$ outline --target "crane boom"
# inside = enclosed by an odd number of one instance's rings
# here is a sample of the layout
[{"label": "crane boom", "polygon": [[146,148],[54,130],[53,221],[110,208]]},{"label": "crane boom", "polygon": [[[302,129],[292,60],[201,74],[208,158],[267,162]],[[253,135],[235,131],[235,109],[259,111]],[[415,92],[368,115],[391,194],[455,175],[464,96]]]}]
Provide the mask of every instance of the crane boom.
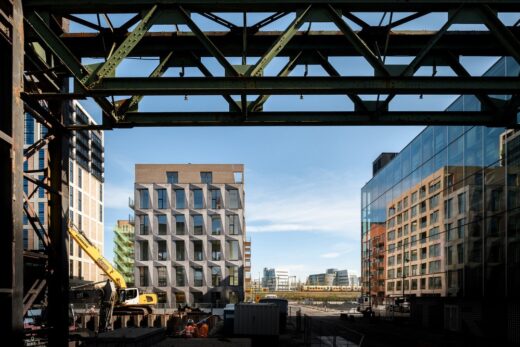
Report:
[{"label": "crane boom", "polygon": [[114,268],[111,264],[92,243],[82,231],[79,231],[70,226],[69,225],[68,231],[71,237],[76,241],[83,251],[87,253],[88,255],[96,264],[115,284],[118,289],[126,289],[127,286],[122,274]]}]

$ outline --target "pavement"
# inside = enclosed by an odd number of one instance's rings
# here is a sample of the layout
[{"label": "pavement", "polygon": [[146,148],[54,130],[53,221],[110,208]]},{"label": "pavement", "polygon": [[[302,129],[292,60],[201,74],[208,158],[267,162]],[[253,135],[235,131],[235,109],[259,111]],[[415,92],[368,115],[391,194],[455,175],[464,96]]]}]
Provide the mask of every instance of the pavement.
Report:
[{"label": "pavement", "polygon": [[[427,329],[420,326],[411,321],[408,313],[393,312],[384,310],[374,310],[374,317],[361,317],[357,316],[344,320],[340,319],[341,313],[348,313],[348,310],[326,310],[313,308],[305,306],[293,306],[294,313],[300,307],[303,313],[312,317],[313,325],[313,331],[317,337],[313,339],[313,346],[332,346],[330,336],[346,337],[349,343],[361,341],[355,336],[363,336],[361,347],[435,347],[439,346],[446,347],[478,347],[503,346],[512,347],[512,344],[505,344],[494,340],[467,336],[446,331],[442,329]],[[355,346],[353,343],[341,346]],[[338,339],[335,346],[339,346]]]}]

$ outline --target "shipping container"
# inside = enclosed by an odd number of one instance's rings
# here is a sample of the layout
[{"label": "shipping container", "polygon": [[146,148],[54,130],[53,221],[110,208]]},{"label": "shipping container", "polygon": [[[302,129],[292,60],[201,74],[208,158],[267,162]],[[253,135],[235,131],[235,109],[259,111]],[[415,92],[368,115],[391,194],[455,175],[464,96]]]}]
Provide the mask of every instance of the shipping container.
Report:
[{"label": "shipping container", "polygon": [[234,325],[234,334],[237,335],[260,336],[277,336],[279,333],[279,308],[277,305],[269,303],[251,303],[240,303],[235,306]]},{"label": "shipping container", "polygon": [[264,298],[259,301],[261,303],[269,303],[276,304],[279,308],[279,322],[280,332],[285,332],[287,319],[288,315],[288,300],[280,298]]}]

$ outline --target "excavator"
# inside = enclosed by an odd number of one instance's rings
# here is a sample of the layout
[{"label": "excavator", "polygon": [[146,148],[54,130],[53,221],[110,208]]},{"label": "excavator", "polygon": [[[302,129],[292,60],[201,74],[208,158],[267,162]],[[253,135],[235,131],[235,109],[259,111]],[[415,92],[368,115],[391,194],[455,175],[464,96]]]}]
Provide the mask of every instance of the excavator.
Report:
[{"label": "excavator", "polygon": [[[70,225],[68,231],[69,234],[81,248],[108,277],[108,281],[98,282],[87,286],[92,286],[101,294],[98,332],[102,332],[107,331],[113,314],[117,315],[122,314],[139,314],[152,313],[152,307],[157,304],[157,295],[154,293],[143,293],[137,288],[128,288],[125,280],[122,274],[113,267],[111,263],[107,260],[82,231]],[[74,290],[78,292],[79,287]]]}]

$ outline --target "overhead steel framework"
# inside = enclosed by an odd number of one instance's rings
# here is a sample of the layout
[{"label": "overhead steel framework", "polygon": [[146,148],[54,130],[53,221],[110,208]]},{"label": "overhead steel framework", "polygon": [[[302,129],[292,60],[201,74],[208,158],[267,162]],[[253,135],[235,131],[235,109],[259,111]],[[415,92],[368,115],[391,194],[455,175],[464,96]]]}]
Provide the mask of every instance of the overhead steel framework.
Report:
[{"label": "overhead steel framework", "polygon": [[[27,0],[23,2],[26,25],[26,44],[32,47],[45,47],[60,64],[55,72],[74,77],[75,93],[27,93],[26,98],[94,98],[105,113],[104,128],[163,125],[382,124],[476,124],[510,126],[516,125],[516,93],[520,84],[518,77],[488,78],[470,75],[459,58],[463,56],[511,56],[520,62],[520,28],[515,25],[505,25],[499,15],[519,12],[518,1],[395,0],[279,1],[234,0],[212,1],[195,0],[77,1],[70,0],[58,1]],[[396,96],[408,94],[477,95],[482,105],[481,110],[463,113],[419,112],[420,106],[413,112],[396,110],[392,102]],[[152,113],[138,110],[139,102],[146,95],[221,95],[229,105],[227,109],[216,112],[185,112],[177,105]],[[332,112],[297,112],[288,107],[283,110],[268,110],[266,103],[270,95],[307,95],[346,95],[350,101],[343,109]],[[124,60],[157,58],[157,66],[151,74],[130,77],[122,75],[118,68]],[[346,57],[362,59],[370,71],[369,76],[357,76],[358,72],[339,67],[335,60]],[[414,30],[414,24],[433,13],[446,14],[435,19],[431,30]],[[84,32],[57,30],[57,18],[64,18]],[[453,30],[456,24],[483,24],[486,29]],[[286,64],[276,73],[268,74],[275,59],[282,59]],[[320,66],[324,73],[318,76],[307,74],[309,64]],[[168,68],[181,67],[183,72],[176,77],[166,77]],[[385,62],[393,57],[408,58],[408,63],[390,64]],[[184,68],[198,68],[198,78],[184,73]],[[312,30],[312,24],[327,25],[327,31]],[[515,96],[507,102],[489,95]],[[294,68],[305,65],[305,72],[297,75]],[[230,58],[242,58],[240,65],[232,64]],[[87,65],[88,60],[95,58],[97,63]],[[254,16],[255,21],[248,25],[248,18]],[[127,13],[124,20],[116,19]],[[222,29],[209,31],[208,27]]]},{"label": "overhead steel framework", "polygon": [[[66,227],[68,212],[68,133],[96,127],[106,129],[142,126],[305,125],[348,125],[459,124],[516,127],[519,103],[520,77],[487,77],[474,75],[461,57],[486,57],[509,56],[520,64],[520,0],[160,0],[0,0],[0,202],[6,219],[0,241],[0,256],[7,273],[0,277],[0,327],[11,331],[13,345],[22,346],[22,314],[37,294],[46,288],[49,311],[49,335],[52,346],[66,346],[68,330],[67,305],[68,289],[68,260]],[[43,244],[48,260],[48,276],[24,287],[32,289],[23,293],[22,218],[24,212]],[[480,109],[448,112],[426,111],[418,99],[413,109],[399,110],[399,97],[404,95],[474,95],[480,102]],[[292,104],[278,110],[268,102],[271,95],[345,95],[344,109],[307,111],[300,111]],[[163,102],[164,109],[151,111],[138,105],[148,96],[178,96],[222,96],[224,103],[210,112],[187,109],[174,102]],[[103,120],[100,126],[68,124],[67,104],[70,100],[92,98],[102,110]],[[31,194],[23,194],[22,185],[24,177],[47,191],[49,205],[47,230],[27,202]],[[24,111],[49,129],[47,137],[23,150],[23,119]],[[49,154],[42,180],[33,178],[30,172],[23,172],[23,162],[44,146],[48,146]],[[130,76],[121,66],[131,60],[135,64]],[[348,62],[353,59],[366,68],[362,72]],[[150,59],[157,63],[150,71],[138,64],[150,64]]]}]

